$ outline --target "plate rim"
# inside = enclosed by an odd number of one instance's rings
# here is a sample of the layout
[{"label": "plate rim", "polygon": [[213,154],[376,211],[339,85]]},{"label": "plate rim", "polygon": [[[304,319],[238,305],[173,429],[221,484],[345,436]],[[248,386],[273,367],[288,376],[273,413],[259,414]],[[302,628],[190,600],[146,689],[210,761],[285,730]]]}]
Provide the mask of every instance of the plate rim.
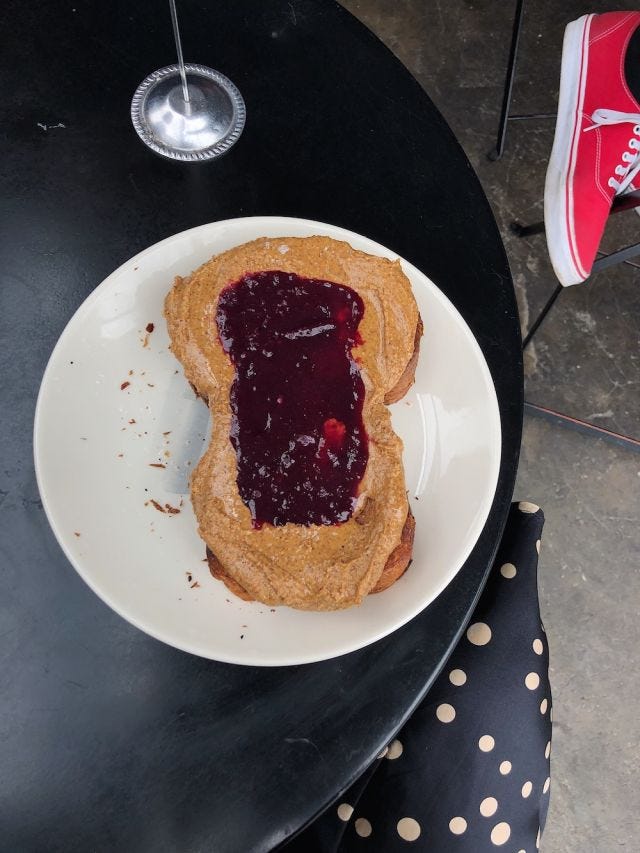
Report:
[{"label": "plate rim", "polygon": [[[373,239],[341,226],[304,218],[275,215],[257,215],[207,222],[172,234],[152,244],[124,261],[96,286],[73,312],[57,339],[44,369],[37,396],[33,424],[33,455],[36,481],[48,523],[65,557],[80,577],[100,600],[119,616],[149,636],[175,649],[213,661],[238,665],[268,667],[301,665],[329,660],[365,648],[397,631],[433,604],[460,572],[477,543],[487,522],[495,497],[503,455],[502,422],[495,384],[482,349],[467,322],[454,304],[428,275],[394,251]],[[43,400],[50,372],[53,370],[56,357],[78,319],[88,312],[115,278],[128,268],[140,263],[146,256],[179,239],[209,229],[222,229],[228,226],[273,226],[282,224],[284,228],[288,224],[311,229],[319,229],[319,233],[347,241],[351,238],[367,243],[374,253],[399,260],[406,274],[408,270],[427,280],[434,297],[456,318],[475,353],[490,394],[495,447],[490,474],[492,486],[486,497],[486,512],[481,513],[466,548],[460,552],[459,564],[453,573],[435,587],[436,591],[429,602],[413,608],[395,625],[373,632],[366,640],[347,643],[331,652],[308,653],[294,657],[281,655],[268,660],[248,655],[238,657],[228,654],[213,653],[199,645],[169,639],[154,627],[137,618],[135,614],[112,600],[92,579],[68,548],[65,539],[54,520],[52,505],[43,484],[43,473],[40,462],[40,426],[44,404]],[[277,236],[295,236],[283,234]]]}]

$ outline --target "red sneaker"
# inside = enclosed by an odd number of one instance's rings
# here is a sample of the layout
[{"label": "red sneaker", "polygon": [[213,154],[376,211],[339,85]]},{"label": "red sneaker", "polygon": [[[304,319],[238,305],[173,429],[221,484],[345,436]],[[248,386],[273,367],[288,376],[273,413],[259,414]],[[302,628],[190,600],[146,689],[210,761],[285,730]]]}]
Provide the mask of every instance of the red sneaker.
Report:
[{"label": "red sneaker", "polygon": [[600,15],[586,15],[566,26],[563,46],[558,113],[553,147],[547,171],[544,196],[544,217],[549,254],[558,279],[565,286],[578,283],[589,277],[614,196],[627,190],[640,170],[640,104],[630,89],[630,81],[639,97],[640,65],[640,30],[634,35],[640,24],[640,12],[613,12]]}]

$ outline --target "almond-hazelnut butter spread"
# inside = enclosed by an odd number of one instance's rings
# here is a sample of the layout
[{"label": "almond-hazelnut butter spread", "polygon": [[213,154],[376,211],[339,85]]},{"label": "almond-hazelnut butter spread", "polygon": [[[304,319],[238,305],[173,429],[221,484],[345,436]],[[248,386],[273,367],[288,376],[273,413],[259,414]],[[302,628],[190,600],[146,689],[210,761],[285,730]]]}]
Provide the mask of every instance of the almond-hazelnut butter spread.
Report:
[{"label": "almond-hazelnut butter spread", "polygon": [[[386,402],[400,398],[412,382],[422,325],[410,285],[398,262],[355,251],[349,244],[324,237],[259,239],[217,255],[186,278],[177,278],[164,304],[172,349],[197,393],[206,400],[212,415],[211,443],[191,476],[191,497],[201,536],[215,558],[219,571],[250,597],[269,605],[283,605],[310,610],[342,609],[358,603],[377,586],[388,560],[401,543],[409,511],[405,488],[401,441],[393,431]],[[336,380],[350,386],[336,389],[325,374],[333,369]],[[270,368],[269,355],[277,344],[278,370]],[[406,563],[411,552],[405,541]],[[262,490],[271,490],[266,502]]]}]

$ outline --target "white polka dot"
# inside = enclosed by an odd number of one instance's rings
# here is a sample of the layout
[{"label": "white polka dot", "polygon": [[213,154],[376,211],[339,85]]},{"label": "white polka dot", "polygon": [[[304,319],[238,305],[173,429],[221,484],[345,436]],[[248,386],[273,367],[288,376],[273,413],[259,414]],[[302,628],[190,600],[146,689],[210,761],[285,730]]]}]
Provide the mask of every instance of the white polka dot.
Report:
[{"label": "white polka dot", "polygon": [[455,669],[450,672],[449,677],[450,682],[455,686],[461,686],[465,684],[467,679],[466,673],[460,669]]},{"label": "white polka dot", "polygon": [[538,554],[540,554],[541,545],[541,541],[539,538],[536,542],[536,549]]},{"label": "white polka dot", "polygon": [[455,835],[460,835],[464,833],[467,828],[467,824],[466,820],[462,817],[457,816],[452,819],[449,824],[449,828],[451,832]]},{"label": "white polka dot", "polygon": [[551,742],[549,741],[546,746],[544,756],[545,754],[545,759],[549,759],[550,754],[551,750]]},{"label": "white polka dot", "polygon": [[539,849],[540,841],[540,829],[539,827],[536,839],[536,849]]},{"label": "white polka dot", "polygon": [[543,786],[543,794],[546,794],[549,789],[550,785],[550,779],[548,776]]},{"label": "white polka dot", "polygon": [[493,797],[486,797],[480,804],[479,810],[482,816],[486,817],[490,817],[494,815],[497,810],[498,806],[498,801]]},{"label": "white polka dot", "polygon": [[537,689],[540,683],[540,679],[537,673],[533,672],[529,672],[525,678],[525,685],[529,690],[533,690]]},{"label": "white polka dot", "polygon": [[501,574],[504,578],[511,579],[516,576],[517,571],[515,566],[511,563],[506,563],[501,566],[500,570]]},{"label": "white polka dot", "polygon": [[533,786],[531,781],[526,781],[523,785],[521,791],[522,797],[526,799],[530,796],[531,792],[532,792]]},{"label": "white polka dot", "polygon": [[394,760],[398,758],[402,755],[403,751],[403,746],[401,742],[397,740],[392,741],[388,748],[386,756],[388,760]]},{"label": "white polka dot", "polygon": [[507,775],[511,772],[512,766],[511,762],[505,759],[499,766],[499,771],[501,775]]},{"label": "white polka dot", "polygon": [[383,758],[387,755],[389,748],[387,745],[379,754],[377,757],[378,759],[382,759]]},{"label": "white polka dot", "polygon": [[519,853],[526,853],[526,850],[522,849],[517,852]]},{"label": "white polka dot", "polygon": [[369,821],[363,818],[358,818],[355,822],[355,830],[358,836],[365,838],[368,837],[372,834],[372,827]]},{"label": "white polka dot", "polygon": [[494,738],[490,735],[484,735],[478,740],[478,745],[481,751],[485,752],[489,752],[494,749],[495,743]]},{"label": "white polka dot", "polygon": [[467,630],[467,637],[470,642],[475,645],[480,646],[486,645],[491,640],[492,632],[487,624],[479,622],[471,625]]},{"label": "white polka dot", "polygon": [[491,841],[496,846],[500,846],[506,843],[510,839],[511,829],[507,822],[502,822],[493,827],[491,834]]},{"label": "white polka dot", "polygon": [[550,710],[550,721],[553,722],[553,707],[551,707]]},{"label": "white polka dot", "polygon": [[405,817],[398,821],[397,828],[398,833],[403,840],[408,841],[414,841],[421,835],[421,828],[419,822],[410,817]]},{"label": "white polka dot", "polygon": [[544,715],[546,713],[548,705],[548,701],[545,697],[545,699],[543,699],[540,705],[540,713]]},{"label": "white polka dot", "polygon": [[456,714],[455,708],[451,705],[447,703],[442,703],[436,710],[436,715],[439,720],[443,723],[448,723],[452,722],[455,718]]},{"label": "white polka dot", "polygon": [[533,651],[538,655],[543,655],[543,645],[542,641],[537,637],[532,644]]},{"label": "white polka dot", "polygon": [[338,806],[337,811],[338,816],[341,820],[346,822],[350,819],[352,815],[354,810],[352,806],[346,803],[343,803]]},{"label": "white polka dot", "polygon": [[523,501],[518,503],[518,509],[523,512],[532,514],[539,510],[539,506],[533,503],[527,501]]}]

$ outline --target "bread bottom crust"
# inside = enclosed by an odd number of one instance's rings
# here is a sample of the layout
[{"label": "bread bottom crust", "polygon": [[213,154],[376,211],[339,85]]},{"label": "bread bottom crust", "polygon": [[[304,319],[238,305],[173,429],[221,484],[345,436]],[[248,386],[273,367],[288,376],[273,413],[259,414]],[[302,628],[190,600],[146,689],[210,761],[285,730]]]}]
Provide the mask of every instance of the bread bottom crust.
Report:
[{"label": "bread bottom crust", "polygon": [[[387,589],[404,574],[411,562],[415,529],[415,520],[410,508],[402,531],[400,541],[389,556],[380,577],[370,593],[378,593]],[[207,545],[206,556],[209,568],[213,577],[222,581],[233,594],[245,601],[250,601],[254,600],[244,588],[234,579],[228,575],[216,556]]]},{"label": "bread bottom crust", "polygon": [[388,405],[397,402],[404,397],[415,380],[415,373],[418,361],[420,349],[420,342],[423,332],[423,322],[419,314],[415,333],[413,353],[402,374],[395,386],[387,392],[384,398],[385,405]]}]

